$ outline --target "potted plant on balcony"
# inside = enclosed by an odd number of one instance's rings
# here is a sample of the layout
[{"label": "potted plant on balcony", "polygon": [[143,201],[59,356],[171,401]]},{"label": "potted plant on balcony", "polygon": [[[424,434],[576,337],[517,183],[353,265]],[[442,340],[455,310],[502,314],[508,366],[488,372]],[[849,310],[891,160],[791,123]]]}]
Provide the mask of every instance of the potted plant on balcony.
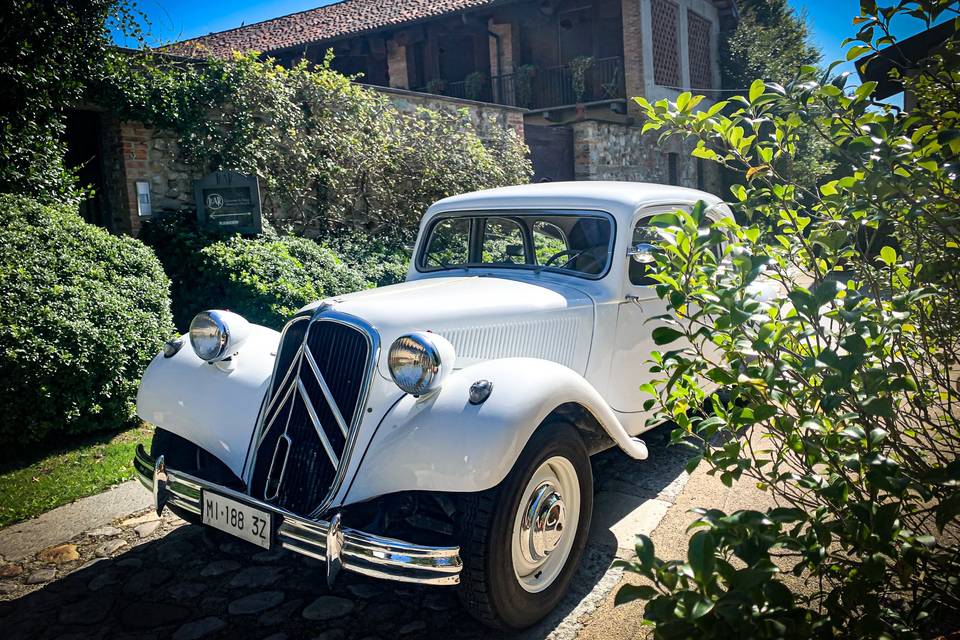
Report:
[{"label": "potted plant on balcony", "polygon": [[526,64],[518,67],[515,73],[516,91],[516,99],[518,106],[526,108],[532,108],[534,101],[534,81],[537,75],[538,66],[531,64]]},{"label": "potted plant on balcony", "polygon": [[590,56],[581,56],[571,60],[570,65],[572,86],[577,106],[577,113],[578,117],[582,117],[583,108],[582,104],[586,91],[586,77],[587,73],[594,63],[594,58]]},{"label": "potted plant on balcony", "polygon": [[446,79],[440,78],[434,78],[427,82],[426,87],[427,93],[441,95],[445,94],[447,83]]},{"label": "potted plant on balcony", "polygon": [[482,100],[487,82],[487,75],[481,71],[476,71],[467,75],[464,80],[464,94],[467,99],[474,100]]}]

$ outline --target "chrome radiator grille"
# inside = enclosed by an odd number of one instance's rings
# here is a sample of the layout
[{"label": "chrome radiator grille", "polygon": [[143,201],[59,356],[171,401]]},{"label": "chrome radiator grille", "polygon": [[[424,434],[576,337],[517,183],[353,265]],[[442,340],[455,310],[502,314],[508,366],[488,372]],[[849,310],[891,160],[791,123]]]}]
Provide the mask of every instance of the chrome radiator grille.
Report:
[{"label": "chrome radiator grille", "polygon": [[358,326],[320,315],[312,319],[295,320],[286,328],[279,348],[271,395],[259,434],[250,484],[250,495],[296,514],[309,515],[321,508],[349,448],[350,435],[359,420],[360,405],[373,364],[371,335]]}]

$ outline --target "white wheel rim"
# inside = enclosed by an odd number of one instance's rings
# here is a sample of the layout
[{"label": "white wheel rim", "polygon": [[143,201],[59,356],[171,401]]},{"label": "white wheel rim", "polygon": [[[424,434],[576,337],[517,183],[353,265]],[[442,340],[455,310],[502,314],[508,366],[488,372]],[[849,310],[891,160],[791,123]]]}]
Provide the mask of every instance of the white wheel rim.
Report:
[{"label": "white wheel rim", "polygon": [[543,462],[534,473],[523,492],[517,508],[511,540],[511,552],[515,576],[523,589],[533,594],[549,587],[556,579],[564,568],[576,537],[580,511],[580,488],[577,473],[571,461],[564,457],[555,456]]}]

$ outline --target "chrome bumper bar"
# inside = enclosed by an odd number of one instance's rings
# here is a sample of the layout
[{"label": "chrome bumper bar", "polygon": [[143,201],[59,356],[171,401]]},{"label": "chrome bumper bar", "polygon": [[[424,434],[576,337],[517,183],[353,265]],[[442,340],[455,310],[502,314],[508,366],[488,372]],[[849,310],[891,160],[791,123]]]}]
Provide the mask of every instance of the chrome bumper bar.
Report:
[{"label": "chrome bumper bar", "polygon": [[201,491],[206,489],[271,513],[274,518],[274,540],[283,548],[326,562],[328,579],[331,584],[340,568],[373,577],[411,583],[442,585],[458,584],[462,564],[458,547],[427,547],[366,533],[341,526],[339,513],[328,521],[306,519],[231,489],[209,483],[189,475],[166,467],[162,455],[155,461],[140,445],[137,449],[134,466],[138,479],[152,494],[159,514],[167,504],[201,516]]}]

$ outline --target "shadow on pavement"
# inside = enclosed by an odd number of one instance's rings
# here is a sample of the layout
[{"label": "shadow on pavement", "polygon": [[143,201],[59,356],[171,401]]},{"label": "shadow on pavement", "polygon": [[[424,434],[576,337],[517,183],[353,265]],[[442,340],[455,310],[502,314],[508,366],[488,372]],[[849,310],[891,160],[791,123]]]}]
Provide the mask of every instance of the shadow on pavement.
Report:
[{"label": "shadow on pavement", "polygon": [[[172,638],[182,640],[205,638],[255,639],[270,638],[341,640],[371,638],[441,638],[445,640],[503,637],[474,621],[460,606],[454,589],[398,584],[342,573],[332,591],[326,588],[324,564],[284,551],[266,551],[199,526],[180,526],[163,537],[144,542],[119,555],[94,562],[17,599],[0,602],[0,634],[4,639],[127,638]],[[648,433],[651,460],[634,462],[615,449],[593,458],[596,491],[615,491],[631,497],[637,505],[662,494],[683,470],[682,450],[664,447],[669,430]],[[568,597],[546,621],[525,633],[524,637],[546,637],[596,587],[615,556],[617,545],[614,536],[600,526],[591,538]]]}]

